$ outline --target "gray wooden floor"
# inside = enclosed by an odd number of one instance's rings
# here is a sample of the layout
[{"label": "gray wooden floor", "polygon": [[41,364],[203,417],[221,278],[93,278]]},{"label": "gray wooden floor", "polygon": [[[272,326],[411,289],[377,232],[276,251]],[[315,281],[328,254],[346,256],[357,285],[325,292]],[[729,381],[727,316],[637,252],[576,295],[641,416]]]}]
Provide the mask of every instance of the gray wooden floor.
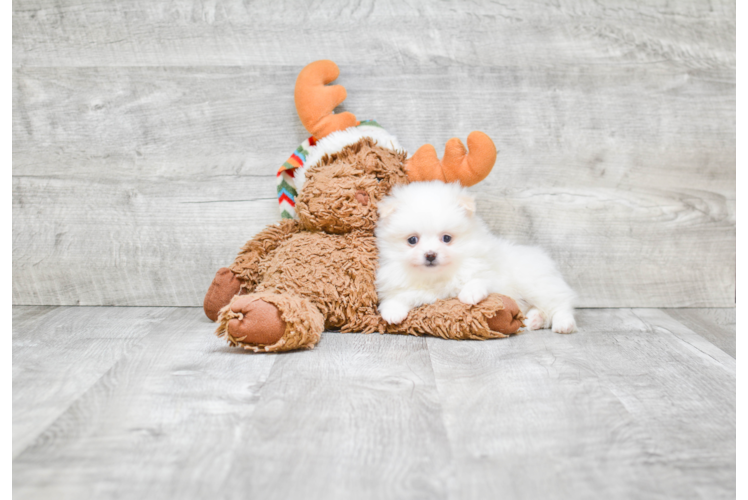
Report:
[{"label": "gray wooden floor", "polygon": [[13,310],[13,489],[15,499],[38,498],[280,498],[472,498],[732,498],[735,494],[735,377],[735,309],[580,309],[580,333],[564,336],[545,330],[487,342],[458,342],[416,337],[327,333],[314,351],[258,356],[230,348],[212,335],[213,327],[198,308],[16,306]]}]

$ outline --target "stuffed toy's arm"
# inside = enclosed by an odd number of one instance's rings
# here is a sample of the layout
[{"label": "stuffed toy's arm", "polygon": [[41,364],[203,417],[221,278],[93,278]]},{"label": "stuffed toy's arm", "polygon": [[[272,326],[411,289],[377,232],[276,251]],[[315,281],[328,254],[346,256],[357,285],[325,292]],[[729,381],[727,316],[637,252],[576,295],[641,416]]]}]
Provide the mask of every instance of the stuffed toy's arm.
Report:
[{"label": "stuffed toy's arm", "polygon": [[257,286],[259,278],[259,262],[292,236],[300,231],[298,220],[285,219],[278,223],[267,227],[244,245],[234,262],[229,268],[243,283],[243,288],[250,292]]},{"label": "stuffed toy's arm", "polygon": [[269,226],[259,233],[243,247],[233,264],[228,268],[224,267],[218,270],[206,294],[203,305],[206,316],[215,322],[218,318],[219,311],[230,302],[235,295],[250,292],[256,288],[260,279],[259,266],[261,261],[284,241],[300,230],[298,221],[287,219],[275,225]]},{"label": "stuffed toy's arm", "polygon": [[385,332],[390,333],[404,333],[416,335],[426,334],[441,337],[447,339],[477,339],[499,338],[516,333],[523,325],[523,316],[513,299],[499,294],[492,294],[476,305],[465,304],[456,299],[442,300],[413,309],[405,320],[399,325],[387,325]]}]

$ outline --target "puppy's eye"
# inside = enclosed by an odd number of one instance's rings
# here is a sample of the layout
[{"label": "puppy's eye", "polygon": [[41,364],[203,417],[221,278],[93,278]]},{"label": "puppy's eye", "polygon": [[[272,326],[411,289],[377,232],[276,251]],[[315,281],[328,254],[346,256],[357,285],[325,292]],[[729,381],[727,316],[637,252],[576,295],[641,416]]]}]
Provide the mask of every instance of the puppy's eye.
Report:
[{"label": "puppy's eye", "polygon": [[383,177],[377,176],[375,177],[378,183],[382,181],[384,179],[382,178]]},{"label": "puppy's eye", "polygon": [[452,236],[448,234],[446,234],[441,237],[443,238],[441,238],[444,243],[448,243],[452,240]]},{"label": "puppy's eye", "polygon": [[408,238],[407,241],[410,245],[416,245],[419,239],[417,236],[412,236]]}]

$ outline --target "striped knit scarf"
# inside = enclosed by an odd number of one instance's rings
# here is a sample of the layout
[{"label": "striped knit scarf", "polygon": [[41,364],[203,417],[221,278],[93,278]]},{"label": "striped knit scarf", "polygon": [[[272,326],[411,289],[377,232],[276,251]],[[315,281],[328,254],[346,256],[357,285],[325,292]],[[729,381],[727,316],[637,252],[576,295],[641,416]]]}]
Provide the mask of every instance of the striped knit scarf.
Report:
[{"label": "striped knit scarf", "polygon": [[303,167],[310,148],[316,144],[315,138],[311,136],[303,142],[280,168],[277,174],[277,193],[281,217],[285,219],[292,219],[296,217],[295,206],[295,199],[298,194],[295,188],[295,184],[294,180],[296,169]]}]

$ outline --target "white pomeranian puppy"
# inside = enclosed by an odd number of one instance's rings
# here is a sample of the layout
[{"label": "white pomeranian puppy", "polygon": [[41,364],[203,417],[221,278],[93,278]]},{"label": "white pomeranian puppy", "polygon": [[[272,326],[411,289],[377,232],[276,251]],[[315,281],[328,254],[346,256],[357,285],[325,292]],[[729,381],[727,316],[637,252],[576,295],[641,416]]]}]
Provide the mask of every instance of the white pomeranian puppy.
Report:
[{"label": "white pomeranian puppy", "polygon": [[457,297],[465,304],[477,304],[491,293],[503,294],[515,299],[526,318],[525,325],[530,330],[552,327],[554,332],[570,333],[576,330],[573,308],[575,294],[563,279],[555,264],[541,248],[518,245],[494,236],[475,212],[475,201],[461,185],[432,181],[414,183],[394,187],[390,195],[379,203],[379,220],[376,232],[379,260],[376,283],[380,303],[379,310],[385,322],[396,324],[402,322],[413,308],[442,299]]}]

